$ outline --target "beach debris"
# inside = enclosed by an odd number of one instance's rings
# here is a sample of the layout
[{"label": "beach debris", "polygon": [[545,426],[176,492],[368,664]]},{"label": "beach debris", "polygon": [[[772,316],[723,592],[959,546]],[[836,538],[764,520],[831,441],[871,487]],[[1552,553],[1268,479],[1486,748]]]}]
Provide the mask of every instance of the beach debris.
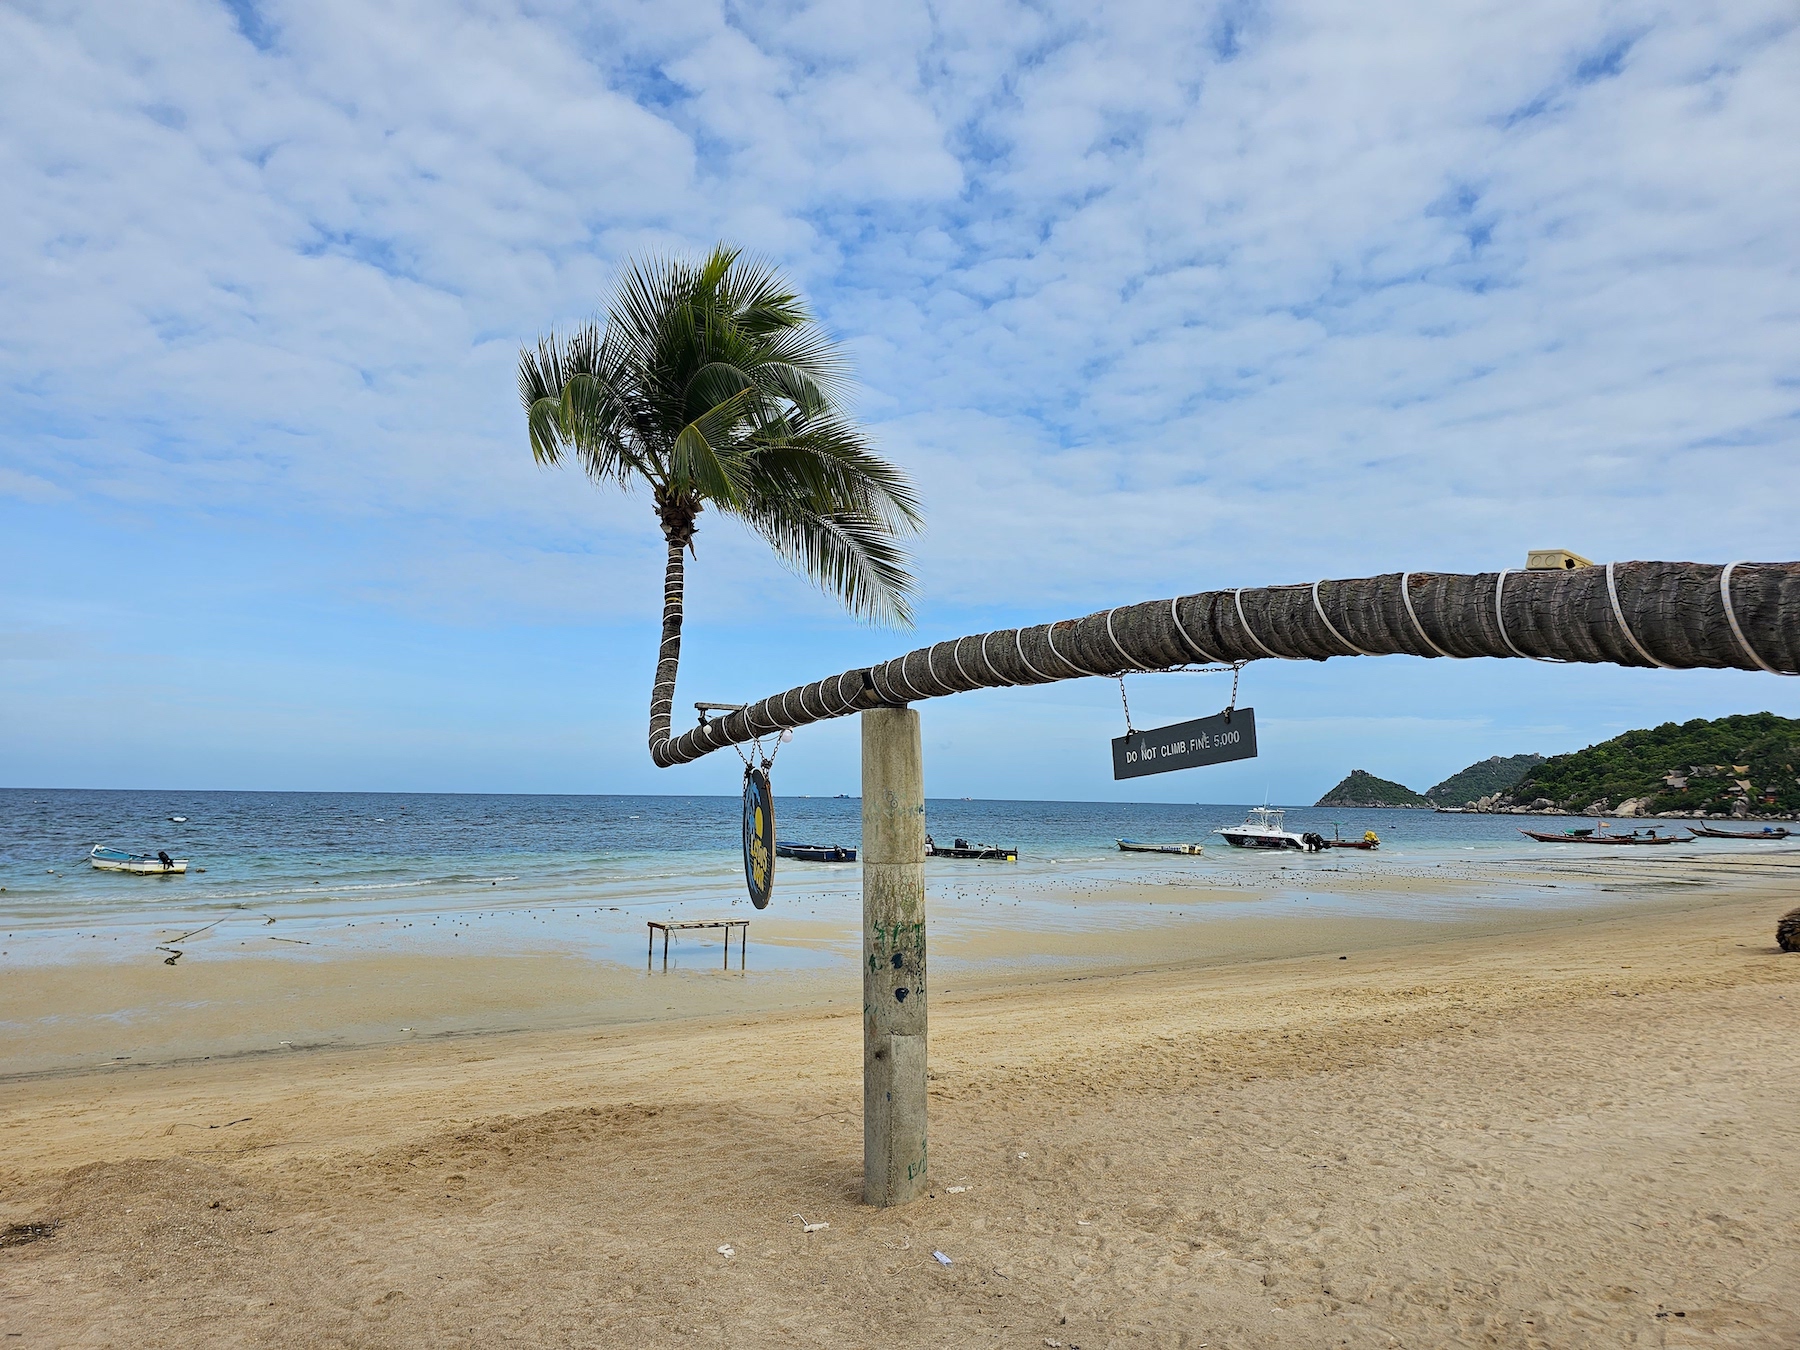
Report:
[{"label": "beach debris", "polygon": [[1029,1154],[1025,1152],[1019,1152],[1017,1156],[1021,1160],[1029,1158]]},{"label": "beach debris", "polygon": [[965,1193],[971,1189],[968,1185],[959,1185],[957,1186],[951,1186],[946,1188],[946,1194],[960,1194]]},{"label": "beach debris", "polygon": [[0,1247],[22,1246],[51,1238],[59,1225],[57,1221],[33,1223],[13,1223],[0,1228]]},{"label": "beach debris", "polygon": [[158,946],[155,950],[169,952],[173,954],[163,959],[163,964],[173,967],[183,954],[181,950],[170,947]]},{"label": "beach debris", "polygon": [[1092,1226],[1092,1221],[1078,1219],[1076,1224],[1083,1226]]},{"label": "beach debris", "polygon": [[803,1215],[797,1213],[792,1216],[799,1219],[802,1225],[802,1232],[808,1234],[829,1229],[830,1225],[828,1221],[808,1222]]},{"label": "beach debris", "polygon": [[729,1244],[725,1244],[720,1246],[716,1249],[717,1253],[728,1259],[734,1258],[736,1254],[734,1248]]},{"label": "beach debris", "polygon": [[935,1249],[932,1254],[935,1260],[942,1265],[947,1267],[953,1264],[952,1259],[942,1252]]},{"label": "beach debris", "polygon": [[1059,1350],[1064,1345],[1061,1341],[1047,1336],[1044,1340],[1044,1346],[1053,1348],[1051,1350]]}]

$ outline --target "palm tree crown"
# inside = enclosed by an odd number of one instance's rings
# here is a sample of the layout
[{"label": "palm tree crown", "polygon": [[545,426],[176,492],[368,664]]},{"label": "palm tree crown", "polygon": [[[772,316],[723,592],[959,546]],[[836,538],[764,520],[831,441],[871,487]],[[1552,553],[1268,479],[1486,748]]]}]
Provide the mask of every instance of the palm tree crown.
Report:
[{"label": "palm tree crown", "polygon": [[776,270],[720,245],[698,264],[668,258],[629,264],[617,284],[604,324],[589,323],[563,338],[552,333],[521,352],[519,382],[534,459],[553,466],[572,454],[598,484],[649,486],[669,550],[663,644],[652,702],[652,755],[662,764],[679,653],[684,550],[691,548],[698,515],[706,505],[742,520],[789,562],[863,618],[908,624],[911,580],[897,536],[922,522],[918,500],[903,472],[876,454],[840,406],[847,362]]}]

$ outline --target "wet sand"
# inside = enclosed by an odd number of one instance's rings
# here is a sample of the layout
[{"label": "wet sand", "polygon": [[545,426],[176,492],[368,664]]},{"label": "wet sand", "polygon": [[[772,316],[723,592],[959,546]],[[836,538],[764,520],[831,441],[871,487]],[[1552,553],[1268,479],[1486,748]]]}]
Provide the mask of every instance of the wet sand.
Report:
[{"label": "wet sand", "polygon": [[[73,925],[55,937],[52,960],[10,960],[0,963],[0,1084],[21,1076],[317,1049],[388,1045],[444,1037],[856,1006],[859,997],[860,904],[856,868],[830,868],[784,891],[769,910],[719,908],[717,916],[751,918],[747,952],[724,969],[718,932],[679,933],[665,973],[660,946],[647,953],[643,912],[587,904],[507,906],[277,922],[248,911],[179,938],[196,923]],[[1193,968],[1442,940],[1453,928],[1458,942],[1658,910],[1775,877],[1800,863],[1800,850],[1741,858],[1681,858],[1641,849],[1629,857],[1572,853],[1508,862],[1403,862],[1370,856],[1261,855],[1233,871],[1174,858],[1128,876],[962,864],[933,874],[928,903],[933,989],[941,995],[1179,966]]]},{"label": "wet sand", "polygon": [[[1800,1147],[1800,1079],[1790,1071],[1800,1020],[1800,958],[1775,952],[1772,926],[1800,890],[1796,859],[1771,857],[1706,872],[1587,870],[1614,898],[1572,909],[1481,909],[1432,921],[1255,914],[1202,926],[1122,920],[1158,898],[1114,894],[1120,939],[1075,959],[1049,931],[1044,951],[979,924],[942,944],[955,975],[933,985],[932,1198],[896,1211],[860,1207],[860,1028],[853,1003],[724,1008],[704,1000],[750,986],[685,968],[659,1011],[644,1004],[645,977],[621,974],[615,1025],[545,1026],[518,1015],[579,1019],[613,995],[565,953],[520,954],[483,984],[471,957],[394,955],[305,963],[240,959],[181,972],[209,1036],[247,1018],[241,1052],[158,1065],[44,1073],[0,1082],[0,1224],[55,1225],[47,1238],[0,1247],[0,1332],[19,1345],[938,1345],[1101,1346],[1790,1345],[1800,1342],[1800,1197],[1787,1182]],[[318,1049],[256,1045],[282,1007],[369,1030],[368,1044]],[[112,993],[40,985],[29,996],[91,1001],[67,1032],[94,1054],[105,1011],[149,996],[135,973]],[[404,1007],[480,1004],[452,1034],[377,1036]],[[770,983],[780,998],[840,997],[825,976]],[[169,1053],[198,1043],[165,985]]]}]

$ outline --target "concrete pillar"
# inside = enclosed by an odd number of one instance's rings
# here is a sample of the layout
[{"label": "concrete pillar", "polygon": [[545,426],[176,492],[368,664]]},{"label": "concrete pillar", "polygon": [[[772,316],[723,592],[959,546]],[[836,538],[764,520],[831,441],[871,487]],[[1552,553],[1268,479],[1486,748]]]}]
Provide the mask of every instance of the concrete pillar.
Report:
[{"label": "concrete pillar", "polygon": [[862,827],[864,1043],[865,1203],[880,1206],[905,1204],[925,1192],[927,1153],[926,1049],[927,1025],[924,860],[925,823],[919,714],[909,708],[881,707],[862,712]]}]

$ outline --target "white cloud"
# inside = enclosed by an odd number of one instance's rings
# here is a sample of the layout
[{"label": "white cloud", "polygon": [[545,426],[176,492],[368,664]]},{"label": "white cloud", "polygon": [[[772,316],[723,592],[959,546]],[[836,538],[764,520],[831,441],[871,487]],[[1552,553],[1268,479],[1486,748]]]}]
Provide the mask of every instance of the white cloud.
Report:
[{"label": "white cloud", "polygon": [[[615,512],[529,466],[510,389],[517,341],[591,311],[615,260],[635,250],[741,239],[789,266],[856,350],[880,438],[920,473],[934,516],[921,560],[929,607],[1084,606],[1223,579],[1252,582],[1410,565],[1493,565],[1545,541],[1608,556],[1790,552],[1799,286],[1790,236],[1800,201],[1796,24],[1789,5],[1467,4],[1398,11],[1321,4],[1044,6],[790,5],[745,14],[719,5],[261,4],[169,0],[139,7],[19,6],[0,14],[0,169],[15,207],[0,224],[0,377],[7,390],[0,488],[16,496],[66,491],[219,511],[293,512],[464,549],[467,559],[367,589],[416,607],[467,589],[587,614],[564,563],[570,541],[597,536],[636,548]],[[778,574],[713,522],[703,543],[749,596]],[[778,581],[772,603],[811,614],[814,601]]]}]

